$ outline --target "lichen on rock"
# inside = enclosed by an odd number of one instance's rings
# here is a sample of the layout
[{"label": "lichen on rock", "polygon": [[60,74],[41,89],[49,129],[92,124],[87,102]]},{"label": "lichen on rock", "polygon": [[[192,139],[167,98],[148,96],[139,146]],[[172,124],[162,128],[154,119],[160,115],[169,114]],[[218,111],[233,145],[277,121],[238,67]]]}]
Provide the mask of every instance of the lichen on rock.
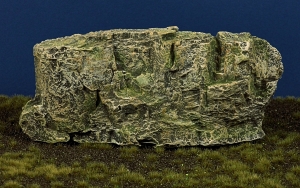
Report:
[{"label": "lichen on rock", "polygon": [[265,40],[252,36],[248,33],[242,33],[218,32],[216,37],[206,33],[197,32],[181,31],[175,26],[164,28],[136,29],[118,29],[105,31],[93,32],[83,35],[78,34],[67,37],[44,41],[34,46],[34,53],[36,80],[36,93],[35,98],[26,104],[20,118],[20,124],[24,132],[33,140],[51,143],[60,142],[66,142],[72,139],[77,142],[106,143],[114,143],[120,145],[141,145],[146,144],[176,146],[217,145],[230,144],[258,139],[263,137],[262,123],[265,107],[275,91],[277,83],[283,72],[283,68],[280,53]]}]

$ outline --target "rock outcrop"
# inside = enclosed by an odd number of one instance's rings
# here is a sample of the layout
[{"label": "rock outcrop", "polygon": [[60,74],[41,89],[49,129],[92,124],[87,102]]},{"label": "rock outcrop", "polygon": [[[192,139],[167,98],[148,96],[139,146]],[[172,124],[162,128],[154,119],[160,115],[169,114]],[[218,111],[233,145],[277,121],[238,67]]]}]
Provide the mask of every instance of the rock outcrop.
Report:
[{"label": "rock outcrop", "polygon": [[114,143],[120,145],[140,145],[147,144],[171,146],[220,145],[255,140],[263,137],[262,123],[265,107],[275,91],[277,83],[283,72],[283,67],[280,53],[266,41],[246,33],[218,32],[216,37],[206,33],[183,31],[178,31],[178,26],[164,28],[138,29],[122,29],[94,32],[83,35],[78,34],[67,37],[44,41],[34,46],[34,55],[36,78],[36,93],[35,98],[27,103],[22,112],[20,119],[20,124],[24,132],[34,140],[51,143],[60,142],[66,142],[72,139],[80,143],[86,142],[97,143]]}]

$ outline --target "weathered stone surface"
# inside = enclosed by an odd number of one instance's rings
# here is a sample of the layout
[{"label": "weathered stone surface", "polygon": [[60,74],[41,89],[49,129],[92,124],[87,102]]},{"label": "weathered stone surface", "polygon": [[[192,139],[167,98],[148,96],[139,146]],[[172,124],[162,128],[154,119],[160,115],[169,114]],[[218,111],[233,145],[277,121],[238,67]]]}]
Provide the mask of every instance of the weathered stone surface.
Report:
[{"label": "weathered stone surface", "polygon": [[248,33],[239,33],[219,32],[216,37],[206,33],[196,32],[179,31],[177,26],[165,28],[157,28],[141,30],[128,30],[122,29],[94,32],[83,35],[77,34],[73,36],[44,41],[34,46],[34,54],[36,77],[36,95],[34,99],[28,102],[24,108],[20,118],[20,124],[24,132],[34,140],[52,143],[59,142],[65,142],[71,139],[81,143],[86,142],[114,143],[120,145],[134,144],[139,145],[147,143],[158,145],[171,145],[178,146],[230,144],[245,141],[249,141],[263,137],[262,122],[264,115],[264,108],[275,91],[277,83],[283,72],[283,67],[280,53],[265,40],[252,36]]}]

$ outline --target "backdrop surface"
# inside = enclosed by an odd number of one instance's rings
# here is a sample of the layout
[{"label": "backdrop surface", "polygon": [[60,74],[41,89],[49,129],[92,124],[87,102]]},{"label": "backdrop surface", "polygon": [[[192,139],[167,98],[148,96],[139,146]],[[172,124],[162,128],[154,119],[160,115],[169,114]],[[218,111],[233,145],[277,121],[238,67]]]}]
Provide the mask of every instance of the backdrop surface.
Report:
[{"label": "backdrop surface", "polygon": [[86,1],[74,0],[54,0],[48,1],[32,0],[28,1],[14,0],[2,0],[0,4],[0,45],[0,94],[12,95],[19,94],[34,96],[35,90],[35,79],[33,55],[32,49],[34,45],[44,40],[67,36],[78,33],[83,34],[94,31],[122,28],[133,29],[143,28],[164,27],[175,25],[182,31],[196,31],[210,33],[215,36],[218,31],[227,31],[236,33],[243,32],[249,32],[253,35],[266,40],[273,46],[279,50],[283,58],[284,71],[283,76],[279,81],[275,96],[293,96],[300,97],[300,71],[300,1],[294,0],[245,0],[241,1],[235,0],[146,0],[139,1],[135,0],[90,0]]}]

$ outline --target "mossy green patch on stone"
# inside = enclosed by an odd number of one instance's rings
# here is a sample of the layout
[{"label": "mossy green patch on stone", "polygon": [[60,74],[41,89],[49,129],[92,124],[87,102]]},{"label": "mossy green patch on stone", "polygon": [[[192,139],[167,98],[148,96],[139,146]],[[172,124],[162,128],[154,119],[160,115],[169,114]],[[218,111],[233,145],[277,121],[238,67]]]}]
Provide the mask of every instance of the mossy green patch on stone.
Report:
[{"label": "mossy green patch on stone", "polygon": [[147,74],[142,74],[136,77],[136,79],[139,85],[140,86],[142,87],[147,86],[149,85],[151,81],[151,77],[150,73],[145,73]]}]

